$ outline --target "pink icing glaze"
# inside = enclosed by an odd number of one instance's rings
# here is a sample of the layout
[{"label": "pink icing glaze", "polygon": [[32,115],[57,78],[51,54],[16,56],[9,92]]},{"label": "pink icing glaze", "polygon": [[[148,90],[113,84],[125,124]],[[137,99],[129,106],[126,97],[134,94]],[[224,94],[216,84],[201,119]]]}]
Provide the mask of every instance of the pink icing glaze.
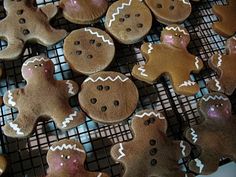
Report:
[{"label": "pink icing glaze", "polygon": [[219,107],[218,107],[215,105],[211,105],[208,109],[207,113],[208,117],[208,118],[213,119],[227,119],[231,117],[231,115],[230,106],[226,105]]},{"label": "pink icing glaze", "polygon": [[[182,37],[176,36],[174,36],[174,35],[170,33],[171,34],[167,34],[163,35],[162,42],[165,44],[171,45],[177,47],[177,48],[181,48],[186,49],[188,45],[189,41],[185,36],[180,36]],[[180,35],[179,33],[178,35]]]}]

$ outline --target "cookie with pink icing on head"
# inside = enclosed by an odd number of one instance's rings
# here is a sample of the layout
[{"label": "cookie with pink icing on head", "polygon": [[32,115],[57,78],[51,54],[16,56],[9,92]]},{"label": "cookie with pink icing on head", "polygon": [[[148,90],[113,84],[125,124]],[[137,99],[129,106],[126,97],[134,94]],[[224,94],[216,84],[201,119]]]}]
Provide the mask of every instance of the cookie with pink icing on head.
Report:
[{"label": "cookie with pink icing on head", "polygon": [[84,114],[80,111],[72,109],[69,103],[69,98],[77,94],[78,90],[78,85],[74,81],[68,80],[59,81],[55,80],[53,76],[54,70],[54,66],[52,61],[45,57],[40,56],[36,56],[26,60],[23,64],[22,69],[22,73],[23,77],[27,82],[26,87],[7,91],[4,96],[4,102],[7,106],[18,109],[19,112],[15,120],[6,124],[3,128],[4,134],[10,137],[28,137],[32,133],[37,122],[43,118],[49,118],[53,119],[56,124],[56,126],[62,130],[67,130],[77,126],[84,122]]},{"label": "cookie with pink icing on head", "polygon": [[111,150],[111,155],[115,161],[120,162],[124,166],[123,177],[149,177],[153,176],[170,177],[193,177],[189,174],[186,174],[182,171],[180,169],[178,165],[178,161],[180,158],[188,156],[190,154],[191,148],[187,142],[183,141],[173,141],[168,138],[166,134],[167,126],[167,122],[165,118],[162,114],[157,111],[153,110],[144,110],[136,113],[133,117],[131,126],[134,134],[133,140],[126,142],[124,142],[114,145]]},{"label": "cookie with pink icing on head", "polygon": [[215,79],[208,82],[208,88],[211,90],[221,92],[226,94],[227,95],[232,95],[236,87],[236,80],[235,76],[236,66],[236,37],[232,37],[227,40],[226,47],[226,54],[221,54],[219,53],[212,56],[208,62],[210,67],[211,68],[215,71],[217,75]]},{"label": "cookie with pink icing on head", "polygon": [[194,95],[199,91],[199,87],[190,77],[190,72],[197,73],[203,68],[203,62],[197,57],[191,54],[187,51],[187,47],[190,41],[190,36],[186,29],[180,26],[176,25],[170,25],[163,29],[161,36],[161,43],[159,44],[146,43],[141,46],[141,52],[145,59],[147,63],[135,65],[132,71],[132,75],[136,78],[147,83],[152,84],[163,75],[168,76],[172,83],[175,92],[179,94],[188,95]]},{"label": "cookie with pink icing on head", "polygon": [[0,176],[4,173],[7,167],[7,163],[6,158],[2,155],[0,155]]},{"label": "cookie with pink icing on head", "polygon": [[110,176],[105,173],[99,172],[90,172],[86,170],[84,165],[86,158],[86,154],[83,147],[78,141],[65,139],[54,143],[53,144],[50,148],[47,155],[47,160],[49,167],[47,173],[49,174],[45,177],[108,177]]},{"label": "cookie with pink icing on head", "polygon": [[218,92],[214,92],[204,96],[199,102],[198,107],[199,112],[202,119],[202,123],[198,125],[192,126],[192,128],[187,129],[185,133],[186,138],[192,143],[200,148],[200,155],[195,159],[190,161],[189,166],[190,170],[195,172],[199,174],[208,175],[218,170],[219,162],[222,157],[229,158],[234,161],[236,161],[236,140],[235,136],[236,132],[236,117],[231,115],[231,105],[230,100],[223,94]]}]

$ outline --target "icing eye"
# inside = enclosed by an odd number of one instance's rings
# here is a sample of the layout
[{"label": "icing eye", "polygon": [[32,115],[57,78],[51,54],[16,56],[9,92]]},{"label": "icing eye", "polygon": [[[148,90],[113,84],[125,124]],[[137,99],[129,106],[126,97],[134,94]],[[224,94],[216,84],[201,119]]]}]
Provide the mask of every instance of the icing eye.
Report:
[{"label": "icing eye", "polygon": [[44,64],[39,64],[40,67],[44,66],[42,65]]},{"label": "icing eye", "polygon": [[65,156],[65,159],[68,159],[66,160],[70,159],[70,156]]},{"label": "icing eye", "polygon": [[37,66],[39,65],[34,65],[35,68],[39,67]]}]

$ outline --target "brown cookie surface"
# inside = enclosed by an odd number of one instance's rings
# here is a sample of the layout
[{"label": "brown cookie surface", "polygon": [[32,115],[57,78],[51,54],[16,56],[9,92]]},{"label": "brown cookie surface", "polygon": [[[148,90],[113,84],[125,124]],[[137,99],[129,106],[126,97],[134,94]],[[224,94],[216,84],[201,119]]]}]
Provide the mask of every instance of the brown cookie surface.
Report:
[{"label": "brown cookie surface", "polygon": [[8,44],[6,48],[0,51],[0,59],[5,60],[10,60],[17,59],[21,55],[24,50],[24,46],[26,42],[33,41],[45,46],[49,46],[54,44],[58,42],[64,38],[68,33],[64,30],[57,30],[52,27],[49,22],[56,14],[58,10],[56,6],[52,4],[37,8],[32,5],[35,4],[35,0],[30,1],[28,0],[5,0],[4,3],[4,7],[7,12],[7,17],[0,21],[0,38],[7,41]]},{"label": "brown cookie surface", "polygon": [[215,91],[222,92],[228,95],[232,95],[236,87],[236,77],[235,79],[236,63],[235,59],[236,57],[236,37],[233,37],[227,40],[226,49],[226,55],[218,54],[213,55],[209,61],[208,60],[209,65],[217,74],[217,78],[208,82],[208,88],[211,90]]},{"label": "brown cookie surface", "polygon": [[145,0],[145,2],[154,14],[157,20],[158,21],[165,24],[170,24],[181,23],[186,19],[188,18],[191,13],[192,8],[190,3],[189,0]]},{"label": "brown cookie surface", "polygon": [[124,169],[123,177],[149,177],[153,176],[170,177],[190,177],[190,175],[186,174],[179,169],[178,164],[178,160],[182,157],[187,157],[190,153],[191,149],[188,143],[184,141],[173,141],[167,138],[166,134],[167,126],[167,122],[165,118],[162,114],[157,111],[149,110],[145,110],[139,112],[133,116],[132,123],[132,128],[134,135],[134,139],[128,142],[124,142],[114,145],[111,150],[111,154],[114,160],[120,162],[124,165],[125,171]]},{"label": "brown cookie surface", "polygon": [[58,128],[65,130],[75,127],[84,122],[84,115],[80,110],[80,112],[72,109],[69,103],[69,98],[77,94],[78,90],[78,85],[74,81],[68,80],[58,81],[54,79],[53,74],[54,70],[54,66],[52,61],[44,57],[37,56],[29,59],[24,62],[22,68],[22,72],[23,78],[27,81],[27,85],[23,88],[11,90],[7,91],[4,96],[4,102],[7,106],[17,108],[19,113],[14,121],[6,124],[3,128],[4,134],[11,137],[27,137],[32,133],[35,126],[40,116],[52,118],[55,122]]},{"label": "brown cookie surface", "polygon": [[203,67],[203,63],[198,57],[194,56],[187,51],[187,45],[189,44],[190,38],[189,34],[185,28],[176,25],[172,25],[166,27],[161,34],[161,44],[157,44],[147,43],[143,44],[141,48],[141,52],[146,60],[146,64],[142,65],[136,65],[132,70],[132,75],[136,78],[143,81],[151,84],[155,82],[160,76],[164,75],[169,76],[172,82],[175,92],[179,94],[188,95],[194,95],[199,91],[199,87],[196,82],[193,82],[190,78],[190,73],[193,72],[198,73]]},{"label": "brown cookie surface", "polygon": [[225,37],[229,37],[234,35],[236,32],[236,23],[234,22],[236,18],[236,1],[234,0],[228,0],[228,4],[226,5],[214,5],[212,9],[213,13],[220,19],[218,22],[214,22],[212,28],[219,34]]},{"label": "brown cookie surface", "polygon": [[92,74],[96,72],[101,71],[108,67],[108,66],[112,61],[114,57],[115,53],[115,47],[112,38],[105,32],[99,29],[89,27],[91,28],[84,28],[77,30],[73,31],[65,40],[64,45],[64,51],[65,57],[68,62],[72,68],[76,71],[87,75]]},{"label": "brown cookie surface", "polygon": [[83,147],[78,141],[74,140],[71,140],[65,139],[54,143],[50,148],[47,155],[47,160],[49,167],[48,171],[46,172],[48,173],[47,177],[108,177],[108,175],[104,173],[100,172],[90,172],[85,169],[84,165],[86,158],[86,154]]},{"label": "brown cookie surface", "polygon": [[7,162],[4,156],[0,155],[0,176],[4,173],[7,167]]},{"label": "brown cookie surface", "polygon": [[235,117],[231,115],[231,105],[230,101],[224,94],[220,93],[212,93],[207,95],[206,95],[200,100],[199,105],[199,112],[201,116],[204,120],[200,125],[196,125],[189,129],[187,129],[185,133],[188,140],[199,147],[201,151],[200,156],[189,163],[190,170],[203,175],[208,175],[214,172],[218,169],[220,159],[223,157],[230,158],[234,161],[236,160],[236,140],[235,136],[236,130],[236,121]]},{"label": "brown cookie surface", "polygon": [[138,100],[139,95],[136,87],[132,81],[127,77],[121,73],[113,72],[98,72],[98,73],[91,75],[85,80],[81,86],[81,90],[79,94],[79,102],[81,107],[88,115],[90,117],[94,120],[103,123],[116,123],[122,121],[130,116],[134,111],[136,107]]},{"label": "brown cookie surface", "polygon": [[63,14],[65,18],[71,22],[78,24],[88,24],[97,22],[105,13],[108,7],[108,3],[107,0],[60,0],[60,6],[63,10]]},{"label": "brown cookie surface", "polygon": [[106,15],[106,17],[105,26],[108,32],[117,40],[122,43],[127,44],[132,44],[138,42],[148,33],[151,28],[152,24],[152,16],[150,11],[143,2],[142,2],[138,0],[121,0],[114,2],[109,8]]}]

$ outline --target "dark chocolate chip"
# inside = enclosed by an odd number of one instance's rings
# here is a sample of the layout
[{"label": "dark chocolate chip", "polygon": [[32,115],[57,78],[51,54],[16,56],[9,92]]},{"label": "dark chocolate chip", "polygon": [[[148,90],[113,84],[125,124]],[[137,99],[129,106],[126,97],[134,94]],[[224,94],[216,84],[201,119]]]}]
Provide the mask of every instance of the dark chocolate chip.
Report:
[{"label": "dark chocolate chip", "polygon": [[117,100],[115,100],[113,104],[116,106],[119,106],[119,101]]},{"label": "dark chocolate chip", "polygon": [[157,164],[157,160],[156,159],[152,159],[151,161],[151,165],[154,166]]},{"label": "dark chocolate chip", "polygon": [[19,21],[20,24],[23,24],[27,21],[23,18],[20,18]]},{"label": "dark chocolate chip", "polygon": [[102,106],[101,109],[102,112],[104,112],[108,109],[107,108],[106,106]]},{"label": "dark chocolate chip", "polygon": [[24,29],[23,32],[24,35],[26,35],[30,34],[30,31],[28,29]]},{"label": "dark chocolate chip", "polygon": [[110,90],[110,86],[106,86],[103,88],[107,91]]},{"label": "dark chocolate chip", "polygon": [[158,149],[155,148],[151,149],[149,153],[151,154],[149,155],[153,155],[151,156],[156,155],[157,151],[157,150]]},{"label": "dark chocolate chip", "polygon": [[24,11],[23,9],[19,9],[21,10],[17,10],[17,15],[22,15]]},{"label": "dark chocolate chip", "polygon": [[103,91],[103,87],[104,86],[101,85],[97,86],[97,90],[101,91],[102,89]]},{"label": "dark chocolate chip", "polygon": [[75,40],[74,45],[80,45],[80,41],[76,41]]},{"label": "dark chocolate chip", "polygon": [[150,142],[151,147],[152,146],[156,145],[156,140],[151,139]]},{"label": "dark chocolate chip", "polygon": [[90,98],[90,102],[93,104],[96,104],[97,100],[96,98],[92,98],[91,100]]},{"label": "dark chocolate chip", "polygon": [[76,52],[77,55],[81,55],[82,53],[82,51],[78,50]]}]

